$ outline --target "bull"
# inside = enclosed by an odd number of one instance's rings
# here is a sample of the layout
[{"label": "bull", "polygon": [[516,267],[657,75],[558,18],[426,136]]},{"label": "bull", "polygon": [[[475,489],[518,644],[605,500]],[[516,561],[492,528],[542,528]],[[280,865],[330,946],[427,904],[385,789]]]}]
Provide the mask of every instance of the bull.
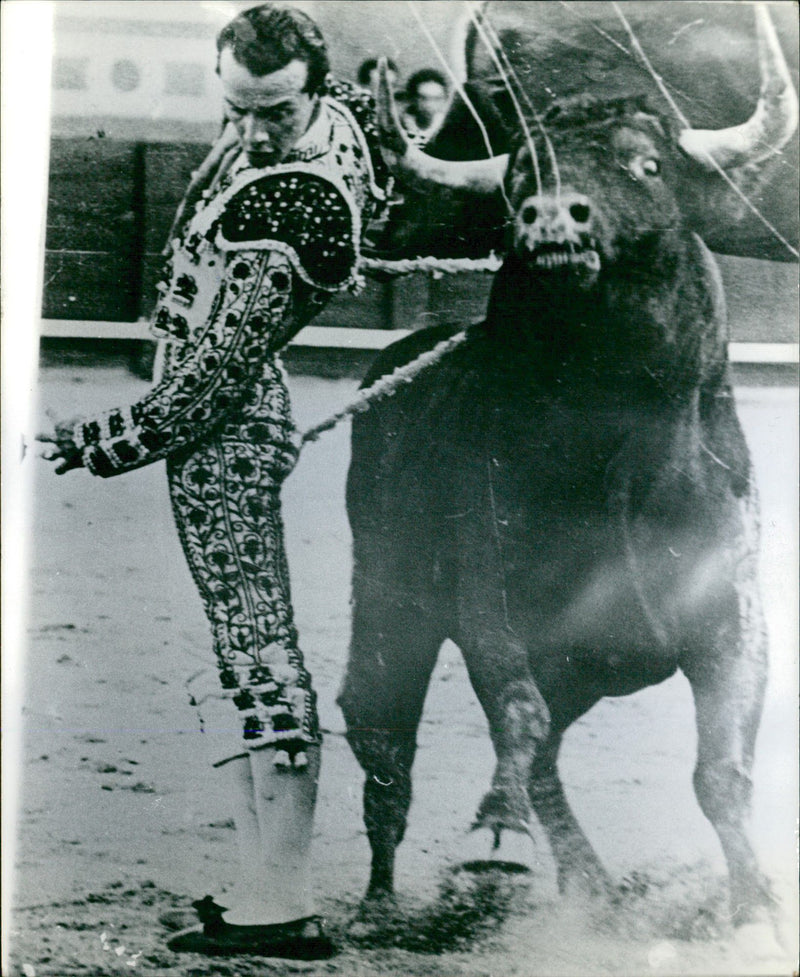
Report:
[{"label": "bull", "polygon": [[[569,807],[556,765],[564,731],[603,697],[630,694],[683,671],[693,691],[698,739],[694,786],[698,803],[719,837],[728,866],[732,919],[737,926],[762,919],[771,904],[770,885],[760,870],[747,832],[753,757],[767,674],[767,653],[757,579],[757,504],[749,455],[736,412],[729,371],[724,296],[714,260],[683,207],[695,170],[717,168],[726,176],[766,159],[792,136],[798,104],[770,18],[756,7],[762,76],[761,98],[751,120],[726,131],[688,130],[644,99],[569,98],[521,130],[509,156],[447,164],[404,142],[385,83],[380,106],[385,156],[406,180],[496,192],[499,180],[508,206],[506,257],[495,278],[485,317],[448,356],[354,421],[346,498],[354,551],[352,641],[340,697],[349,742],[365,773],[364,818],[373,856],[365,906],[392,896],[395,853],[406,829],[417,730],[432,669],[445,638],[458,644],[489,726],[497,765],[474,822],[494,834],[523,830],[536,815],[551,846],[562,892],[609,894],[612,882]],[[412,334],[383,351],[364,385],[407,363],[456,331],[444,325]]]}]

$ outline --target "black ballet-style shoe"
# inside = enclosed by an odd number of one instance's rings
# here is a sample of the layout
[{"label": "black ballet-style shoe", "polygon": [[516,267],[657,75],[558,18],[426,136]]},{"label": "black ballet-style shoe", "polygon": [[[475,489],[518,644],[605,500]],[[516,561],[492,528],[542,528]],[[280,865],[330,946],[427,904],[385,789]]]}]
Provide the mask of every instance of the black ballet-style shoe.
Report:
[{"label": "black ballet-style shoe", "polygon": [[302,960],[317,960],[330,958],[336,952],[333,943],[325,933],[319,916],[311,916],[285,923],[265,925],[239,925],[227,923],[220,916],[199,927],[194,927],[176,934],[167,943],[168,948],[176,952],[191,952],[214,956],[229,956],[244,954]]},{"label": "black ballet-style shoe", "polygon": [[191,910],[178,908],[165,911],[158,918],[161,925],[168,929],[178,931],[196,926],[196,920],[205,925],[218,919],[221,920],[222,914],[227,908],[216,903],[211,895],[207,895],[200,899],[193,901]]}]

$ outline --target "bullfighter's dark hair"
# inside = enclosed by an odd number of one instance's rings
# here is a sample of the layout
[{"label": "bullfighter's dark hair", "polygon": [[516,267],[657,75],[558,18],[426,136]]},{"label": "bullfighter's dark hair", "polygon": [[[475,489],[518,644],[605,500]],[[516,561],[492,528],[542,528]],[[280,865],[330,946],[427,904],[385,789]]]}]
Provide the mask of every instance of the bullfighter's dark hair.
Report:
[{"label": "bullfighter's dark hair", "polygon": [[230,48],[235,59],[254,75],[260,77],[279,70],[294,60],[301,60],[307,65],[308,75],[304,90],[313,95],[323,91],[330,67],[326,43],[319,28],[313,20],[301,11],[267,3],[248,9],[238,15],[221,30],[217,38],[217,71],[219,71],[219,56],[225,48]]},{"label": "bullfighter's dark hair", "polygon": [[406,84],[406,94],[409,99],[413,98],[416,94],[419,87],[428,82],[435,82],[447,91],[447,83],[443,74],[434,68],[423,68],[411,75]]}]

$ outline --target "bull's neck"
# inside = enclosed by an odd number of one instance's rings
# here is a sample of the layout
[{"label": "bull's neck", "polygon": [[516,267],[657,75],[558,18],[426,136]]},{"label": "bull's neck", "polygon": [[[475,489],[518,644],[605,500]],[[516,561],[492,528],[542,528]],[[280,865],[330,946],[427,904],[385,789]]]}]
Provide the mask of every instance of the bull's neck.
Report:
[{"label": "bull's neck", "polygon": [[698,266],[697,254],[692,247],[685,249],[661,275],[619,274],[606,270],[592,287],[584,289],[569,284],[567,279],[548,279],[533,275],[517,258],[510,256],[496,275],[488,306],[485,328],[499,356],[536,363],[535,372],[539,380],[562,383],[566,377],[608,386],[625,383],[632,390],[672,396],[701,382],[710,356],[724,356],[722,345],[713,338],[719,328],[718,313],[709,297],[704,275]]}]

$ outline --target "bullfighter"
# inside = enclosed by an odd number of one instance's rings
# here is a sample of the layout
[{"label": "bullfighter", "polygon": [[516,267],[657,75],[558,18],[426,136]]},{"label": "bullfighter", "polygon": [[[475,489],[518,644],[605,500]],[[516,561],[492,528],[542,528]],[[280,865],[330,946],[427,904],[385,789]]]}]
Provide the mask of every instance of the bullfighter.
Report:
[{"label": "bullfighter", "polygon": [[301,12],[267,3],[239,14],[218,34],[218,65],[227,125],[192,181],[175,221],[151,328],[165,343],[162,379],[136,404],[56,426],[54,433],[40,435],[58,474],[81,467],[106,478],[164,459],[179,537],[213,632],[212,685],[192,691],[218,772],[228,778],[240,857],[237,883],[225,909],[210,896],[195,903],[201,924],[172,936],[170,948],[218,955],[241,953],[306,958],[328,957],[334,950],[313,907],[309,853],[319,771],[321,738],[311,680],[301,652],[293,618],[279,492],[296,459],[298,443],[279,351],[341,289],[357,290],[361,229],[384,194],[385,171],[379,153],[370,97],[331,80],[325,40],[315,23]]}]

